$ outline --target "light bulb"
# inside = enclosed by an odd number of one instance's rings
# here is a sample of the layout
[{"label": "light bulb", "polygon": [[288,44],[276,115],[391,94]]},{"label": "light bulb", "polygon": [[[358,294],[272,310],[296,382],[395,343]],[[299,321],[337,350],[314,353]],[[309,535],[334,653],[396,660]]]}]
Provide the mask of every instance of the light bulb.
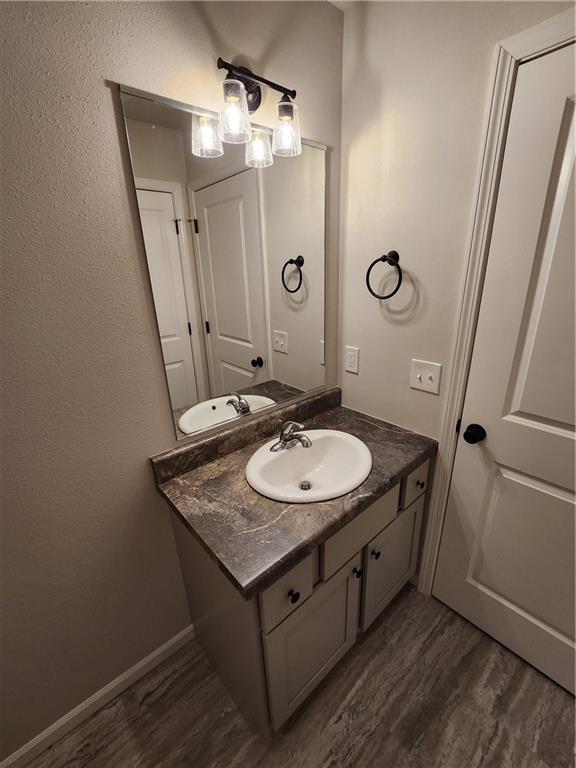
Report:
[{"label": "light bulb", "polygon": [[293,104],[288,96],[284,96],[278,105],[278,115],[276,124],[273,133],[272,152],[278,156],[296,156],[301,154],[302,150],[297,105]]},{"label": "light bulb", "polygon": [[246,163],[249,167],[262,168],[272,166],[273,160],[270,144],[269,133],[256,129],[252,131],[252,139],[246,146],[246,154],[245,159]]},{"label": "light bulb", "polygon": [[245,86],[240,80],[226,79],[223,84],[224,105],[219,115],[219,125],[218,130],[220,139],[224,142],[236,144],[241,143],[247,143],[251,137],[251,130],[249,113],[247,103]]},{"label": "light bulb", "polygon": [[223,155],[223,150],[222,143],[218,135],[217,122],[215,118],[204,115],[192,114],[192,154],[196,156],[205,158],[218,157]]}]

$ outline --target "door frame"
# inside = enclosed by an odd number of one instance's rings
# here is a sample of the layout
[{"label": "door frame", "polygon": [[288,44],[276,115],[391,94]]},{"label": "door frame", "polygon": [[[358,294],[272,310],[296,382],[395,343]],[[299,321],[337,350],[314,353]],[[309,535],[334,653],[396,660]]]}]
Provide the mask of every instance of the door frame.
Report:
[{"label": "door frame", "polygon": [[192,332],[190,338],[198,398],[200,402],[210,398],[210,391],[208,381],[206,365],[206,353],[204,345],[203,323],[199,292],[196,287],[197,283],[197,271],[190,225],[191,223],[184,183],[139,177],[134,177],[135,189],[171,193],[173,201],[176,220],[180,222],[178,242],[188,318],[191,322]]},{"label": "door frame", "polygon": [[570,9],[499,43],[496,48],[477,179],[471,226],[467,249],[467,264],[460,296],[457,330],[451,354],[451,373],[443,416],[435,474],[418,581],[418,590],[431,595],[436,568],[458,440],[457,425],[463,410],[486,269],[491,242],[492,226],[497,202],[501,170],[506,142],[508,124],[514,93],[517,72],[520,64],[569,44],[575,40],[575,9]]}]

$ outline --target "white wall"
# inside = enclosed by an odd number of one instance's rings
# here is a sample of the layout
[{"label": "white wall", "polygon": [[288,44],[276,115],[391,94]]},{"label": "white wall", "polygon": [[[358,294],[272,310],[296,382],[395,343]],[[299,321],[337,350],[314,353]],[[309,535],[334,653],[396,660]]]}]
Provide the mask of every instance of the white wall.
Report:
[{"label": "white wall", "polygon": [[[0,370],[3,463],[0,583],[2,591],[0,710],[2,714],[0,757],[11,752],[181,630],[189,620],[168,509],[155,491],[148,458],[176,444],[129,166],[119,97],[110,80],[180,100],[218,108],[220,93],[216,56],[232,59],[243,53],[255,70],[298,88],[303,133],[331,145],[331,202],[338,198],[341,82],[341,12],[327,3],[167,3],[13,3],[0,3],[0,61],[2,172],[2,366]],[[337,210],[332,206],[329,257],[336,257]],[[276,100],[267,97],[259,115],[271,124]]]},{"label": "white wall", "polygon": [[[322,149],[304,145],[302,154],[298,158],[277,159],[272,167],[260,170],[262,194],[264,249],[267,264],[270,329],[288,333],[288,354],[272,350],[274,378],[304,391],[323,385],[325,368],[321,364],[321,341],[324,337],[324,288],[325,176],[326,154]],[[282,268],[287,259],[304,256],[303,285],[294,295],[284,290],[281,283]],[[291,277],[294,267],[289,267],[286,272],[290,288],[297,284],[296,278]]]},{"label": "white wall", "polygon": [[[345,13],[343,82],[341,329],[341,361],[345,343],[361,347],[359,376],[340,370],[344,404],[431,436],[439,435],[451,347],[456,329],[458,297],[466,261],[477,167],[496,42],[567,8],[569,4],[540,2],[446,2],[350,3]],[[400,252],[405,284],[393,299],[380,303],[368,294],[364,280],[368,263],[392,248]],[[445,367],[440,397],[409,389],[410,361],[413,357],[442,363]]]}]

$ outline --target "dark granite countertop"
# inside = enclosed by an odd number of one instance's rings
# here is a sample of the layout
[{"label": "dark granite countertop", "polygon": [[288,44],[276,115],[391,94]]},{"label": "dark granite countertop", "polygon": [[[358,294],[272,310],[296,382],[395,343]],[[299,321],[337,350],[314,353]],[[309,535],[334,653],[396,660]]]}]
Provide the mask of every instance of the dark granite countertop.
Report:
[{"label": "dark granite countertop", "polygon": [[249,486],[245,478],[245,466],[256,449],[269,440],[269,436],[235,451],[159,484],[159,491],[221,569],[246,599],[272,583],[350,520],[396,484],[412,470],[436,452],[437,442],[431,439],[346,408],[339,406],[323,412],[306,421],[306,428],[333,428],[353,434],[365,442],[372,454],[373,464],[371,473],[363,484],[344,496],[328,501],[305,504],[290,504],[263,498]]}]

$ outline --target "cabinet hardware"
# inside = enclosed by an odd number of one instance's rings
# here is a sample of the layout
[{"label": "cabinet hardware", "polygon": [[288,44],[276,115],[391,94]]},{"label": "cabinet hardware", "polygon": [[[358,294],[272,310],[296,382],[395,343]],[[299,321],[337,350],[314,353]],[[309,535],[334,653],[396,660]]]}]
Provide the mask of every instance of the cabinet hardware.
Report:
[{"label": "cabinet hardware", "polygon": [[354,567],[353,570],[353,574],[356,578],[360,578],[362,575],[362,569],[357,568],[359,567]]},{"label": "cabinet hardware", "polygon": [[371,555],[371,556],[373,559],[377,560],[379,559],[381,555],[381,551],[377,550],[372,550]]},{"label": "cabinet hardware", "polygon": [[425,487],[425,481],[422,481],[420,480],[416,482],[417,487],[420,489],[424,489]]},{"label": "cabinet hardware", "polygon": [[288,597],[290,598],[290,602],[293,604],[297,603],[300,598],[300,592],[299,592],[292,589],[288,592]]}]

